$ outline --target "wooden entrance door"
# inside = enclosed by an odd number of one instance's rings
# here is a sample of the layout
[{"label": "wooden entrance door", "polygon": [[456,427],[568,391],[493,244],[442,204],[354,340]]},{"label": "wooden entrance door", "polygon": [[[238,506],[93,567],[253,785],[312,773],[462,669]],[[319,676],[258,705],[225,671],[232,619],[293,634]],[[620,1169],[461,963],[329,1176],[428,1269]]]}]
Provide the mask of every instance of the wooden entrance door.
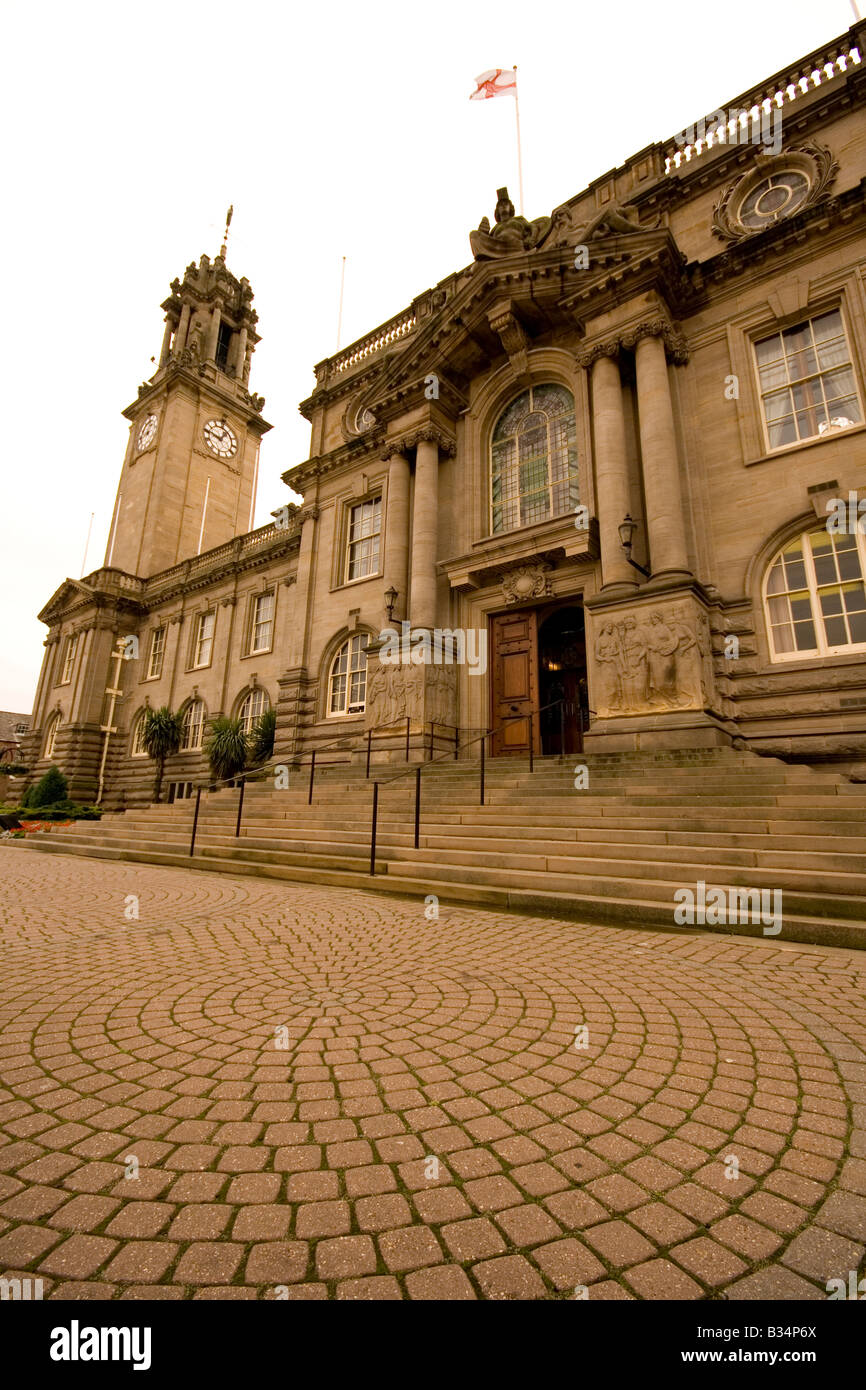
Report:
[{"label": "wooden entrance door", "polygon": [[537,720],[508,717],[535,711],[538,705],[537,642],[536,610],[529,609],[493,616],[490,621],[491,672],[491,726],[495,732],[489,743],[491,755],[529,755],[531,728],[534,735],[534,752],[540,749]]}]

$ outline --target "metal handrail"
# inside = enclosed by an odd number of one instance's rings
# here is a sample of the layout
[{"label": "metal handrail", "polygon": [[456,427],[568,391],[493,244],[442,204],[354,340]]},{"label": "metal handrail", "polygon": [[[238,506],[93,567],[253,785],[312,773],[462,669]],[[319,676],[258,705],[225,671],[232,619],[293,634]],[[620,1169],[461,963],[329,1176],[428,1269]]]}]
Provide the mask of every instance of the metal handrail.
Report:
[{"label": "metal handrail", "polygon": [[[193,857],[200,807],[202,790],[216,790],[240,782],[239,804],[235,830],[236,839],[240,834],[246,780],[260,780],[273,768],[285,765],[285,758],[274,758],[256,767],[237,773],[231,777],[220,779],[209,779],[205,782],[196,784],[196,799],[189,853],[189,857]],[[317,755],[341,747],[350,753],[360,741],[356,738],[354,743],[346,741],[352,739],[352,735],[348,734],[334,739],[328,743],[310,751],[310,776],[308,796],[308,805],[312,803],[312,799]],[[430,725],[430,748],[432,753],[435,728],[452,729],[455,735],[454,758],[458,757],[460,745],[460,727],[433,721],[424,721]],[[370,752],[372,729],[360,735],[367,740],[368,748],[365,780],[369,778]],[[402,728],[405,721],[401,718],[386,725],[377,726],[382,730]],[[406,755],[408,760],[411,720],[407,719]],[[298,768],[303,769],[305,755],[301,754],[297,761]],[[422,748],[426,746],[427,733],[422,731]],[[325,766],[337,766],[337,762]]]},{"label": "metal handrail", "polygon": [[[565,697],[527,713],[505,716],[495,730],[488,728],[464,745],[465,749],[481,741],[480,776],[480,805],[485,805],[485,782],[486,742],[489,737],[497,732],[501,724],[520,719],[530,721],[529,751],[530,773],[534,770],[533,746],[534,742],[534,719],[548,709],[560,707],[561,746],[560,757],[564,756],[564,713]],[[375,876],[375,853],[378,811],[378,785],[387,786],[405,776],[408,768],[390,778],[374,781],[371,833],[370,875]],[[444,760],[447,754],[420,765],[415,769],[416,780],[414,848],[419,848],[420,828],[420,806],[421,774],[424,769]],[[581,709],[581,731],[583,712]]]},{"label": "metal handrail", "polygon": [[[405,768],[391,778],[373,780],[373,816],[371,832],[371,875],[375,875],[375,848],[379,785],[387,786],[414,770],[416,782],[415,794],[414,847],[419,848],[421,775],[424,768],[449,758],[457,760],[461,751],[481,741],[479,805],[485,805],[486,741],[497,733],[503,723],[528,719],[530,726],[529,749],[530,772],[534,771],[534,745],[535,721],[544,711],[560,707],[560,757],[564,756],[564,714],[566,701],[564,697],[529,712],[504,716],[495,729],[488,728],[461,746],[460,735],[462,726],[455,726],[435,721],[424,721],[422,728],[422,750],[426,745],[425,725],[430,726],[430,757],[413,769]],[[285,758],[274,758],[256,767],[228,778],[212,780],[196,785],[196,797],[189,853],[193,858],[199,816],[202,791],[240,783],[235,839],[240,836],[246,783],[248,779],[259,780],[273,768],[285,765]],[[310,775],[307,805],[312,804],[317,754],[340,747],[351,752],[354,745],[345,741],[352,735],[344,735],[310,751]],[[451,729],[455,736],[453,750],[433,758],[434,728]],[[365,780],[369,780],[372,730],[366,730],[367,753]],[[410,744],[411,718],[406,718],[406,755],[407,763]],[[380,731],[404,726],[402,719],[377,727]],[[579,707],[581,734],[583,739],[583,708]],[[298,769],[303,768],[305,758],[302,753],[297,762]]]}]

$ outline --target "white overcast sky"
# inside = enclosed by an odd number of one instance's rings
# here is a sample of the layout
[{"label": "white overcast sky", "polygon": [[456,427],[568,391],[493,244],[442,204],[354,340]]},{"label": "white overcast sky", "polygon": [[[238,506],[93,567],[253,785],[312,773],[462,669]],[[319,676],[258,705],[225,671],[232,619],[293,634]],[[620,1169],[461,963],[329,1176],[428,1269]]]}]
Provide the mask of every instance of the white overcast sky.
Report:
[{"label": "white overcast sky", "polygon": [[506,183],[518,202],[513,99],[469,103],[476,74],[518,64],[526,215],[540,216],[649,143],[665,138],[851,26],[851,0],[764,0],[704,6],[692,0],[549,0],[531,5],[525,0],[337,0],[303,5],[272,0],[150,0],[149,4],[0,0],[2,170],[0,232],[4,285],[0,351],[3,475],[0,545],[0,709],[30,711],[46,632],[35,615],[66,576],[80,577],[90,515],[95,512],[86,570],[101,565],[128,427],[120,413],[152,371],[164,328],[160,304],[189,261],[218,252],[225,209],[234,203],[228,267],[251,280],[263,339],[255,355],[250,387],[266,397],[265,417],[276,426],[263,443],[256,526],[288,497],[279,474],[308,455],[309,429],[296,407],[313,387],[312,365],[336,349],[341,257],[347,256],[342,342],[344,346],[406,306],[414,296],[469,261],[468,230],[493,213],[496,187]]}]

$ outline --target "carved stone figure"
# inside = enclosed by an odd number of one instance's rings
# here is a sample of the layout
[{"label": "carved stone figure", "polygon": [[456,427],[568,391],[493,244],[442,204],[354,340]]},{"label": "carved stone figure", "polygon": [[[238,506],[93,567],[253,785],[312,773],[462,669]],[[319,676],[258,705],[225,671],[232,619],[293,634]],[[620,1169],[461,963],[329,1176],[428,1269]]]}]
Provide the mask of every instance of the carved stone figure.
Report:
[{"label": "carved stone figure", "polygon": [[617,203],[611,203],[601,208],[588,220],[582,223],[574,220],[574,211],[566,206],[555,209],[551,217],[552,231],[551,244],[559,244],[566,241],[581,245],[605,235],[627,235],[657,230],[661,221],[657,217],[654,222],[643,224],[639,222],[636,215],[632,216],[629,208]]},{"label": "carved stone figure", "polygon": [[470,244],[475,261],[493,259],[534,248],[540,245],[551,229],[551,217],[543,217],[532,222],[517,214],[509,197],[507,187],[497,190],[497,201],[492,229],[488,217],[483,218],[477,230],[470,233]]},{"label": "carved stone figure", "polygon": [[383,708],[387,695],[386,674],[389,668],[385,666],[378,660],[378,655],[373,655],[368,665],[366,695],[366,709],[369,723],[375,727],[378,723],[385,723]]},{"label": "carved stone figure", "polygon": [[455,665],[443,665],[429,667],[429,680],[427,694],[427,702],[428,706],[425,717],[440,724],[449,725],[454,721],[457,672]]},{"label": "carved stone figure", "polygon": [[682,686],[682,671],[680,655],[696,645],[696,638],[683,624],[675,621],[666,623],[658,611],[650,615],[649,624],[641,630],[645,645],[648,669],[647,696],[650,703],[674,708],[689,704],[692,700],[692,692]]},{"label": "carved stone figure", "polygon": [[196,317],[191,325],[187,339],[186,350],[191,356],[191,360],[204,360],[205,327],[200,318]]}]

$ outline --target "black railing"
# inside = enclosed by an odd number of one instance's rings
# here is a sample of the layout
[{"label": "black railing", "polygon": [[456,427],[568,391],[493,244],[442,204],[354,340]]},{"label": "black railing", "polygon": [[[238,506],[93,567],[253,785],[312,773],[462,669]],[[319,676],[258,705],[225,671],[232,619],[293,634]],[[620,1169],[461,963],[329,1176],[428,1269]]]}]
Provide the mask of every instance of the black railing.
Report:
[{"label": "black railing", "polygon": [[[260,780],[276,767],[287,765],[287,758],[274,758],[260,766],[224,779],[214,779],[196,786],[196,801],[189,853],[190,858],[194,852],[202,790],[217,790],[229,786],[240,785],[235,833],[235,838],[240,837],[246,783],[250,780]],[[366,742],[366,760],[365,779],[369,779],[373,733],[403,730],[405,720],[401,719],[368,731],[350,743],[351,735],[345,735],[310,751],[310,773],[308,787],[308,805],[312,805],[316,768],[342,765],[344,758],[322,764],[320,754],[337,750],[350,754],[358,748],[361,738]],[[453,731],[453,739],[447,738],[449,746],[453,745],[453,758],[458,758],[460,746],[460,731],[458,727],[442,724],[437,721],[427,721],[420,729],[420,744],[416,743],[429,759],[433,758],[436,739],[441,740],[444,736],[436,732],[438,728]],[[411,719],[405,719],[406,736],[405,745],[407,762],[412,745]],[[298,760],[291,760],[298,771],[303,770],[304,760],[303,754]]]},{"label": "black railing", "polygon": [[[425,768],[449,759],[458,760],[460,752],[480,742],[480,762],[479,805],[485,805],[487,740],[497,738],[503,724],[522,720],[529,722],[529,771],[534,772],[536,719],[540,741],[542,733],[540,718],[545,711],[559,708],[560,742],[559,757],[565,756],[565,730],[566,700],[562,698],[537,709],[503,717],[495,728],[488,728],[461,746],[459,726],[441,724],[436,721],[425,722],[421,729],[421,747],[427,758],[415,768],[414,847],[419,848],[420,832],[421,776]],[[248,780],[260,780],[275,768],[288,765],[286,758],[274,759],[258,767],[232,777],[197,785],[189,854],[193,858],[199,817],[202,791],[239,784],[239,795],[234,837],[240,838],[246,784]],[[370,875],[375,875],[379,788],[400,780],[410,770],[406,768],[393,777],[374,780],[371,830]],[[319,754],[337,749],[350,754],[354,749],[345,736],[310,752],[310,770],[307,804],[312,805],[316,768],[324,765],[317,759]],[[365,780],[369,780],[373,733],[403,728],[403,719],[367,731],[362,737],[366,742]],[[437,728],[453,731],[453,746],[446,753],[434,756]],[[411,719],[406,719],[405,759],[408,763],[411,742]],[[584,707],[578,708],[581,749],[585,730]],[[323,764],[327,767],[344,764],[344,759]],[[293,764],[301,771],[304,762],[303,756]]]},{"label": "black railing", "polygon": [[[529,754],[530,772],[534,771],[534,758],[533,753],[535,721],[545,710],[560,707],[561,739],[564,748],[564,698],[529,712],[505,716],[495,729],[488,728],[464,745],[466,749],[480,741],[480,768],[479,805],[485,805],[486,747],[488,738],[495,737],[503,723],[520,720],[529,721]],[[370,875],[375,876],[377,825],[378,817],[378,792],[380,784],[386,786],[401,779],[405,775],[405,771],[381,782],[374,781],[371,829]],[[414,848],[420,848],[420,814],[421,774],[424,769],[444,760],[448,755],[441,756],[415,768]],[[583,729],[581,716],[581,743]]]},{"label": "black railing", "polygon": [[[460,748],[460,730],[458,726],[453,726],[434,721],[425,721],[421,728],[422,750],[426,750],[427,759],[432,760],[434,753],[434,744],[437,739],[441,740],[445,736],[435,733],[436,729],[445,729],[453,731],[453,758],[457,760]],[[366,737],[366,764],[365,777],[369,780],[372,753],[373,735],[381,731],[396,727],[392,724],[368,729]],[[405,722],[405,761],[408,762],[411,744],[411,717],[406,717]],[[397,726],[403,728],[403,721],[397,721]]]}]

